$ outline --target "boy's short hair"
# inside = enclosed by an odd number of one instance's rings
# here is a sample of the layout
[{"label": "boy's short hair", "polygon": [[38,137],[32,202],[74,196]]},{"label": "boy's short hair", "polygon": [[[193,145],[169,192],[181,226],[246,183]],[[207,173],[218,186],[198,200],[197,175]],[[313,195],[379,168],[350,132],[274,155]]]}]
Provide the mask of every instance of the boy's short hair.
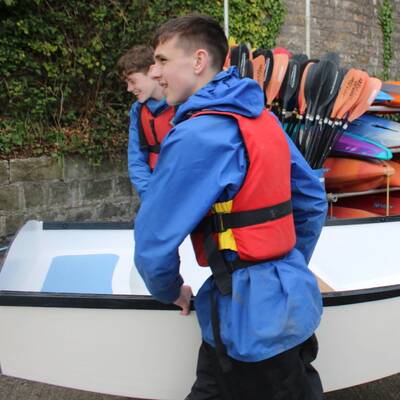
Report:
[{"label": "boy's short hair", "polygon": [[212,60],[212,67],[221,70],[224,64],[228,50],[228,43],[224,31],[217,21],[206,15],[196,14],[192,14],[186,16],[175,18],[168,21],[158,28],[153,39],[153,47],[155,48],[160,44],[164,43],[177,35],[179,43],[186,51],[194,51],[199,48],[204,48],[210,53]]},{"label": "boy's short hair", "polygon": [[129,75],[133,73],[141,72],[146,74],[148,72],[151,65],[154,64],[153,50],[150,46],[142,45],[136,45],[128,50],[125,54],[120,57],[117,63],[117,67],[119,75],[121,79],[125,79]]}]

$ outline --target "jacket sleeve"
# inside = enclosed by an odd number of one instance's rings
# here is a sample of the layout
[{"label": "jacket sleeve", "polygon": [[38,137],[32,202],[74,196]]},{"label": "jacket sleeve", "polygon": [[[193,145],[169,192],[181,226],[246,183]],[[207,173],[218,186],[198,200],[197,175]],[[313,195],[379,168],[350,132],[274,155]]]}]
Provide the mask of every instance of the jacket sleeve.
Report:
[{"label": "jacket sleeve", "polygon": [[163,143],[158,162],[150,180],[148,188],[135,222],[134,236],[135,240],[135,264],[150,293],[159,300],[166,303],[172,303],[178,298],[183,279],[179,272],[180,264],[178,248],[185,238],[191,233],[208,211],[213,203],[225,193],[229,196],[238,190],[243,180],[246,169],[245,152],[236,122],[228,118],[219,116],[199,116],[194,123],[190,120],[183,122],[173,129]]},{"label": "jacket sleeve", "polygon": [[146,191],[151,174],[151,171],[147,162],[148,156],[148,152],[140,149],[138,126],[139,120],[140,102],[135,102],[132,106],[130,113],[129,138],[128,141],[128,173],[131,181],[141,199]]},{"label": "jacket sleeve", "polygon": [[319,237],[326,218],[327,210],[327,203],[325,190],[319,178],[321,175],[321,170],[312,170],[292,141],[288,137],[291,155],[291,176],[292,202],[295,226],[297,239],[295,247],[302,253],[308,265]]}]

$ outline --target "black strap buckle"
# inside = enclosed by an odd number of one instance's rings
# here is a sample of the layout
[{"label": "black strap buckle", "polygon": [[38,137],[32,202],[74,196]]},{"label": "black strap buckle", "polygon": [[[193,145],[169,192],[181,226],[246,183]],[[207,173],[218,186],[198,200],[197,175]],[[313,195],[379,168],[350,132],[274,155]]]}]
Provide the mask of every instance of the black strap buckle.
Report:
[{"label": "black strap buckle", "polygon": [[149,145],[148,144],[147,149],[149,152],[159,154],[160,152],[160,144],[157,144],[153,145]]}]

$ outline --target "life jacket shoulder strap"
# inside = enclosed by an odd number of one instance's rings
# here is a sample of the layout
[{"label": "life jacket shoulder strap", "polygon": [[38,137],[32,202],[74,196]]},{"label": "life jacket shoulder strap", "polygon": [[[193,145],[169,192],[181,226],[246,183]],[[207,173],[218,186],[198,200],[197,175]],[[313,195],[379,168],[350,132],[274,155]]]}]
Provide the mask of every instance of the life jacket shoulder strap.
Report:
[{"label": "life jacket shoulder strap", "polygon": [[149,144],[144,131],[143,123],[143,119],[145,111],[144,108],[146,107],[143,103],[140,107],[139,118],[137,122],[138,124],[139,141],[140,147],[141,150],[145,149],[147,150],[149,146]]},{"label": "life jacket shoulder strap", "polygon": [[[160,151],[160,144],[164,137],[169,130],[171,126],[163,128],[159,132],[160,126],[155,127],[155,120],[158,118],[168,119],[169,125],[177,108],[175,107],[166,107],[154,115],[149,108],[144,104],[140,108],[139,122],[138,120],[139,130],[139,135],[140,149],[149,151],[149,152],[158,154]],[[150,143],[148,136],[149,134],[151,138],[151,142],[155,143]]]},{"label": "life jacket shoulder strap", "polygon": [[195,112],[190,116],[191,118],[203,115],[218,115],[229,116],[237,119],[241,117],[237,114],[230,112],[226,111],[221,111],[202,109],[204,110],[202,110]]}]

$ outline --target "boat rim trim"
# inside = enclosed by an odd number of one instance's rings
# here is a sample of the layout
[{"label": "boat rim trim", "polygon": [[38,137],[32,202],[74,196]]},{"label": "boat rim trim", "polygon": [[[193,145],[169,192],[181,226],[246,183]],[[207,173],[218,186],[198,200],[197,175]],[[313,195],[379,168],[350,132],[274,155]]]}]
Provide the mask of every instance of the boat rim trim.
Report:
[{"label": "boat rim trim", "polygon": [[[43,230],[73,230],[77,229],[88,230],[94,229],[99,230],[99,229],[110,230],[132,230],[134,227],[134,222],[87,222],[61,221],[57,222],[53,221],[43,221]],[[324,226],[353,225],[375,223],[395,222],[400,221],[400,215],[396,216],[382,216],[363,218],[337,219],[326,219]]]},{"label": "boat rim trim", "polygon": [[[41,307],[82,308],[113,309],[161,310],[178,310],[179,308],[172,304],[167,304],[161,303],[149,295],[107,294],[54,293],[0,290],[0,306]],[[388,286],[355,290],[337,291],[322,293],[323,303],[324,307],[341,306],[383,300],[398,297],[400,297],[400,285]],[[192,299],[191,309],[194,309]]]}]

